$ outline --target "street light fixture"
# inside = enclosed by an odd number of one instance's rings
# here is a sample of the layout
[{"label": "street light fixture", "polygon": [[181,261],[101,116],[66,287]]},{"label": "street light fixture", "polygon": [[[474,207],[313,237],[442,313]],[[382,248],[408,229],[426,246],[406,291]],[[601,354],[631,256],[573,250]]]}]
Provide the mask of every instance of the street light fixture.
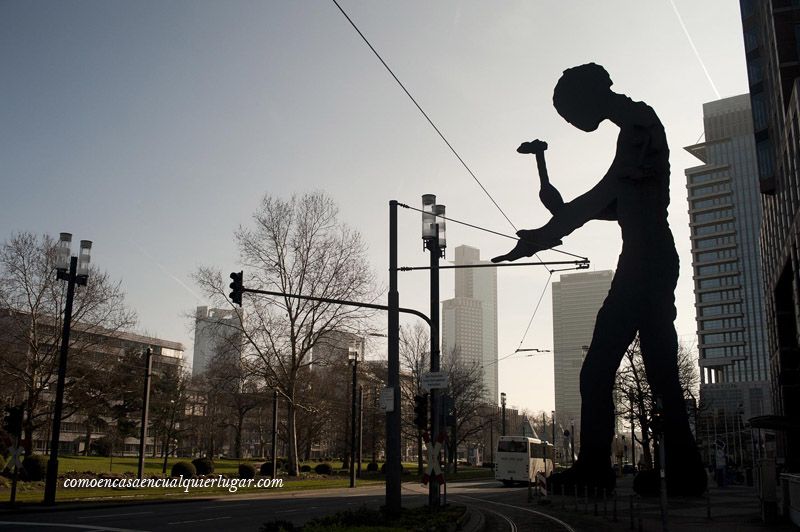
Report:
[{"label": "street light fixture", "polygon": [[47,505],[54,505],[57,486],[59,442],[63,406],[65,379],[69,346],[75,285],[86,286],[88,279],[92,241],[82,240],[80,244],[79,256],[71,256],[71,233],[61,233],[56,249],[56,268],[57,278],[67,281],[67,292],[64,313],[62,335],[60,348],[56,395],[53,413],[51,436],[50,455],[47,467],[44,501]]},{"label": "street light fixture", "polygon": [[501,423],[502,421],[501,428],[501,435],[506,435],[506,393],[501,391],[501,404],[502,414]]},{"label": "street light fixture", "polygon": [[352,367],[352,383],[350,437],[350,454],[349,475],[350,479],[349,488],[355,488],[355,471],[356,449],[356,407],[357,369],[359,354],[358,348],[351,346],[348,349],[348,360]]}]

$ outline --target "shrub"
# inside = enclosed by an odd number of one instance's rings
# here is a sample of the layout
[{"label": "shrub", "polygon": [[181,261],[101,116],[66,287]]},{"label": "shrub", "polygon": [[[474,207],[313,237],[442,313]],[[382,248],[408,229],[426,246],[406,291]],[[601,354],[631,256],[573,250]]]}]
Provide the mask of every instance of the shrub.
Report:
[{"label": "shrub", "polygon": [[257,470],[255,466],[249,463],[243,463],[238,465],[238,477],[241,479],[251,479],[255,478]]},{"label": "shrub", "polygon": [[311,471],[311,466],[307,464],[305,464],[300,467],[300,471],[302,472],[306,472],[306,473]]},{"label": "shrub", "polygon": [[94,455],[106,457],[110,456],[112,452],[112,444],[111,440],[105,437],[101,437],[101,438],[91,441],[90,446],[90,452]]},{"label": "shrub", "polygon": [[47,465],[47,457],[40,455],[28,455],[23,460],[23,466],[24,472],[23,479],[29,481],[41,481],[46,477]]},{"label": "shrub", "polygon": [[192,462],[198,475],[208,475],[214,472],[215,468],[213,461],[207,457],[203,457],[192,460]]},{"label": "shrub", "polygon": [[[381,466],[380,470],[382,474],[385,474],[386,472],[386,463],[383,463]],[[404,475],[405,471],[404,468],[401,463],[400,471],[402,475],[403,473]]]},{"label": "shrub", "polygon": [[197,472],[195,467],[192,462],[184,461],[179,461],[172,466],[170,476],[173,477],[180,477],[181,475],[186,478],[192,478],[196,476]]},{"label": "shrub", "polygon": [[272,463],[273,462],[270,461],[262,463],[259,469],[261,475],[263,476],[267,476],[272,477],[273,475]]},{"label": "shrub", "polygon": [[366,468],[367,472],[377,472],[379,469],[377,462],[371,462],[369,463],[368,463]]},{"label": "shrub", "polygon": [[329,475],[331,474],[333,469],[331,465],[328,463],[319,463],[314,469],[314,471],[318,474],[325,475]]}]

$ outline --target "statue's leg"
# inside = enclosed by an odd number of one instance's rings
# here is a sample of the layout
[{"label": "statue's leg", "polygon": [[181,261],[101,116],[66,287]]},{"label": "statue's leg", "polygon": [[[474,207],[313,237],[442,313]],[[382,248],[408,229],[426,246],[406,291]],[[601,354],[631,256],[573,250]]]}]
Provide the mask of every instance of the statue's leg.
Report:
[{"label": "statue's leg", "polygon": [[665,465],[669,493],[675,494],[700,495],[706,488],[706,474],[689,425],[687,407],[680,382],[677,357],[678,347],[677,335],[673,323],[676,314],[672,294],[666,294],[661,301],[651,301],[650,312],[643,316],[640,329],[640,345],[648,379],[654,396],[662,398],[663,404],[665,450]]},{"label": "statue's leg", "polygon": [[595,473],[600,472],[606,473],[611,469],[610,448],[614,433],[614,406],[612,393],[617,370],[626,350],[636,336],[638,318],[636,310],[637,305],[627,297],[620,297],[620,292],[613,287],[597,316],[591,344],[580,373],[581,409],[581,424],[579,465],[581,469],[586,469]]}]

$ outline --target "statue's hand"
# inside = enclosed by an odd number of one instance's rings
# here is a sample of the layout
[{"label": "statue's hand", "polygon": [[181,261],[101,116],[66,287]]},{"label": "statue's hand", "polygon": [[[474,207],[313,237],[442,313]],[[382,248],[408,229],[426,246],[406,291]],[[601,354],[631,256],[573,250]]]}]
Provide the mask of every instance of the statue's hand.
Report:
[{"label": "statue's hand", "polygon": [[554,247],[562,244],[561,240],[553,239],[542,234],[540,229],[533,230],[521,230],[516,233],[520,239],[512,250],[507,254],[495,257],[490,260],[494,263],[505,261],[514,261],[524,257],[528,257],[532,256],[540,251]]},{"label": "statue's hand", "polygon": [[533,154],[542,153],[548,148],[548,144],[544,141],[538,139],[528,142],[523,142],[517,149],[517,153],[528,154]]}]

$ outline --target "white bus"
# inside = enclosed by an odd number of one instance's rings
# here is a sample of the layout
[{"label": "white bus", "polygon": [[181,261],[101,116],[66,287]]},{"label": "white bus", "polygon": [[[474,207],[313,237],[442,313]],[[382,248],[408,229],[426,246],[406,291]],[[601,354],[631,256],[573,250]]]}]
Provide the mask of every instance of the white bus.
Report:
[{"label": "white bus", "polygon": [[534,438],[519,436],[501,436],[498,442],[495,467],[495,479],[501,481],[504,485],[509,486],[516,482],[524,482],[533,481],[537,472],[541,472],[548,476],[553,472],[554,464],[554,449],[553,445]]}]

